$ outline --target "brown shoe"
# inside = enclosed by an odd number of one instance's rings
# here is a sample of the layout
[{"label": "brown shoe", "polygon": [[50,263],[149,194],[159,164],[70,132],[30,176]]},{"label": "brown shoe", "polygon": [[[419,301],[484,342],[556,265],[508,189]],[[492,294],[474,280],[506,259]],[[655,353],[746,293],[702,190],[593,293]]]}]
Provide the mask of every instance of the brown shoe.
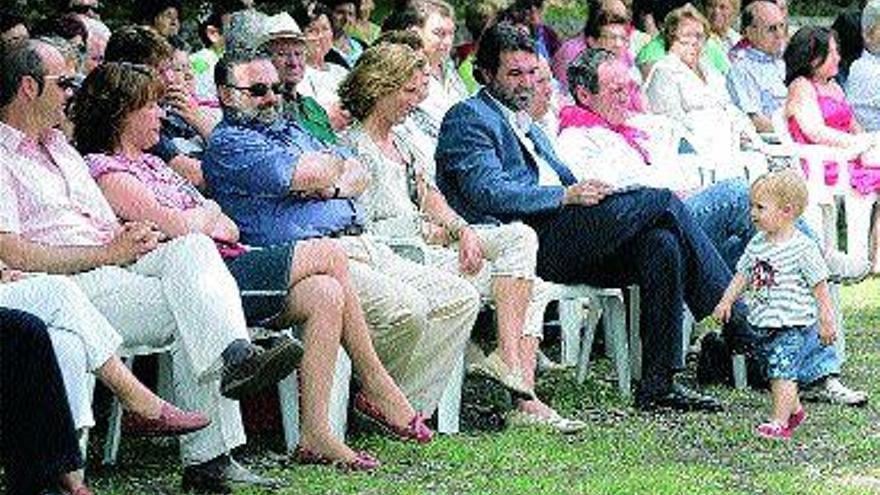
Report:
[{"label": "brown shoe", "polygon": [[187,434],[205,428],[212,421],[201,413],[184,411],[167,402],[163,401],[160,411],[160,415],[156,418],[151,418],[131,412],[126,415],[123,420],[123,427],[127,433],[139,436],[155,437],[162,436],[173,436]]},{"label": "brown shoe", "polygon": [[238,400],[258,392],[268,386],[275,384],[292,373],[299,364],[303,355],[303,346],[299,340],[292,338],[285,338],[271,348],[265,350],[258,346],[252,344],[252,351],[251,355],[238,364],[228,366],[222,371],[221,384],[221,395],[234,400]]}]

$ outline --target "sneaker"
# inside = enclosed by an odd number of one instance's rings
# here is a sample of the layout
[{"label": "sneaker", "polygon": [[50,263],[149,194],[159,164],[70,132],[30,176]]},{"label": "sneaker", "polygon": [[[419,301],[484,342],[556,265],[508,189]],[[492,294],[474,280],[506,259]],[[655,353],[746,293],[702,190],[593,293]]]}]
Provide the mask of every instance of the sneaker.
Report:
[{"label": "sneaker", "polygon": [[508,425],[512,427],[540,427],[550,429],[556,432],[564,434],[571,434],[579,432],[587,427],[587,423],[582,421],[563,417],[554,411],[548,417],[542,417],[536,414],[526,412],[516,409],[508,413],[506,420]]},{"label": "sneaker", "polygon": [[851,255],[837,250],[829,250],[825,255],[825,260],[830,273],[829,280],[833,282],[839,282],[845,284],[855,284],[861,282],[870,274],[871,266],[868,259]]},{"label": "sneaker", "polygon": [[756,432],[760,437],[773,440],[788,440],[791,438],[792,434],[790,429],[774,421],[771,421],[757,425]]},{"label": "sneaker", "polygon": [[495,350],[482,361],[473,364],[468,371],[475,375],[484,377],[494,381],[502,385],[519,398],[530,399],[534,399],[534,390],[525,385],[521,370],[511,370]]},{"label": "sneaker", "polygon": [[804,408],[801,406],[796,412],[789,417],[788,425],[787,429],[793,433],[795,429],[803,423],[806,418],[806,414]]},{"label": "sneaker", "polygon": [[844,385],[837,377],[832,376],[825,379],[823,383],[809,389],[804,393],[804,397],[808,400],[851,406],[864,406],[869,401],[866,392],[853,390]]}]

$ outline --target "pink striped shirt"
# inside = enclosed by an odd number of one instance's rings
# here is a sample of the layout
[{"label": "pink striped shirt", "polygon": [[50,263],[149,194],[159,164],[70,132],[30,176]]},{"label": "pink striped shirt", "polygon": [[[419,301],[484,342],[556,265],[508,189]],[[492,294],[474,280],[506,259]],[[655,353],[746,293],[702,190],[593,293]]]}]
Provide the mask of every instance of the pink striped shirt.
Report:
[{"label": "pink striped shirt", "polygon": [[93,246],[106,244],[112,239],[119,226],[118,220],[91,175],[82,157],[66,140],[63,134],[56,130],[46,131],[37,142],[14,128],[0,122],[0,204],[0,232],[14,233],[29,241],[49,245]]}]

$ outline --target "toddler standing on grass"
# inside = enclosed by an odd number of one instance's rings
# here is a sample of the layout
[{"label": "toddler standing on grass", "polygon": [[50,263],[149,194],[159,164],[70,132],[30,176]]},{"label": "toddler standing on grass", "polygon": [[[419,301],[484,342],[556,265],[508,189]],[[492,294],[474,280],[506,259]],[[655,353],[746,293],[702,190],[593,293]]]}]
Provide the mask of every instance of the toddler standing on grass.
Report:
[{"label": "toddler standing on grass", "polygon": [[[828,271],[818,246],[795,227],[795,222],[806,207],[808,196],[805,181],[796,171],[784,170],[763,175],[752,185],[750,193],[751,215],[758,232],[751,240],[737,265],[737,272],[714,311],[713,315],[724,323],[729,319],[732,305],[746,288],[750,324],[766,337],[761,343],[761,351],[766,358],[767,374],[771,388],[773,408],[770,420],[757,426],[757,435],[772,439],[788,439],[806,416],[798,395],[798,370],[806,356],[804,351],[810,339],[820,339],[823,345],[831,345],[836,337],[832,304],[827,282]],[[818,334],[817,329],[817,301],[818,305]]]}]

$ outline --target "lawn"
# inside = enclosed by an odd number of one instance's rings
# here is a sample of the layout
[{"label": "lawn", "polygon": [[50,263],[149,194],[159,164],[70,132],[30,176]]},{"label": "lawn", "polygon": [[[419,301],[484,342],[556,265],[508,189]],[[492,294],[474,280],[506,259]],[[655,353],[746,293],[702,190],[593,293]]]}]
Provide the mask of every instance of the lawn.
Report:
[{"label": "lawn", "polygon": [[[330,468],[296,466],[278,452],[279,435],[259,436],[239,457],[256,470],[288,480],[290,487],[273,493],[294,494],[592,494],[734,494],[861,495],[880,492],[880,422],[875,404],[857,410],[822,404],[808,404],[808,420],[790,443],[774,443],[754,437],[753,429],[769,409],[766,393],[718,388],[713,390],[728,406],[723,414],[649,414],[638,412],[616,396],[609,363],[602,358],[594,364],[587,382],[578,387],[568,375],[544,379],[539,391],[564,412],[590,422],[590,428],[579,435],[561,436],[533,429],[509,430],[502,433],[448,436],[422,447],[391,441],[377,435],[360,435],[351,440],[354,446],[375,452],[385,464],[374,474],[341,474]],[[138,441],[123,437],[121,461],[113,470],[90,465],[91,484],[102,494],[178,493],[179,479],[175,442]],[[876,330],[880,323],[880,280],[871,280],[843,291],[848,353],[846,377],[849,384],[868,390],[875,400],[880,400],[880,387],[874,379],[880,360]],[[235,493],[270,493],[244,490]]]}]

